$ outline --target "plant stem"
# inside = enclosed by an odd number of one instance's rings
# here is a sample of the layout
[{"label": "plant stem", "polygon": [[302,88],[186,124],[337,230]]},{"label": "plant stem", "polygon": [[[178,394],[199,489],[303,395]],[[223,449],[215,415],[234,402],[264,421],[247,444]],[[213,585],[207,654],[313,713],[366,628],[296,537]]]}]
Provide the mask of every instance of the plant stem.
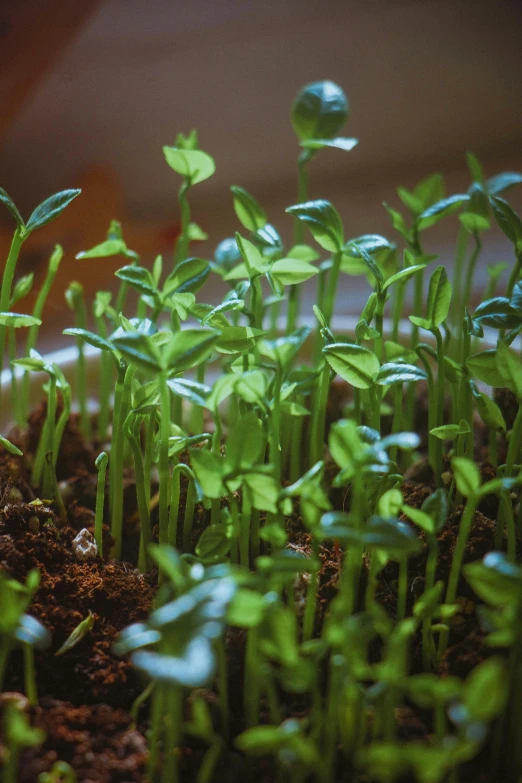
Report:
[{"label": "plant stem", "polygon": [[[309,641],[313,636],[317,598],[318,578],[318,566],[316,564],[311,572],[307,588],[305,609],[303,623],[303,641]],[[319,542],[316,536],[312,536],[312,557],[314,561],[319,561]]]},{"label": "plant stem", "polygon": [[[300,290],[298,285],[290,285],[288,291],[288,305],[286,334],[289,334],[296,330],[299,315],[300,297]],[[305,202],[307,198],[308,186],[308,174],[306,166],[309,159],[309,154],[305,149],[305,153],[301,152],[298,158],[298,176],[297,199],[298,204]],[[303,226],[302,222],[299,218],[295,218],[294,223],[294,244],[301,244],[303,241]]]},{"label": "plant stem", "polygon": [[280,402],[282,379],[282,368],[278,361],[276,364],[272,390],[272,397],[273,401],[270,419],[270,454],[269,458],[271,463],[274,467],[274,473],[277,479],[281,481],[281,435],[280,431],[281,427],[281,417]]},{"label": "plant stem", "polygon": [[[107,460],[106,456],[101,459],[98,471],[96,499],[95,512],[95,521],[94,534],[99,556],[103,559],[103,519],[104,513],[105,487]],[[136,484],[139,478],[136,475]]]},{"label": "plant stem", "polygon": [[330,366],[324,361],[323,368],[320,376],[319,387],[316,391],[313,397],[311,420],[311,431],[309,461],[309,468],[323,458],[324,444],[324,436],[326,413],[331,374]]},{"label": "plant stem", "polygon": [[[6,262],[0,290],[0,312],[8,312],[10,307],[11,293],[13,280],[17,262],[22,244],[25,238],[22,228],[17,227],[14,233],[9,252]],[[0,326],[0,370],[3,369],[5,356],[6,326]]]},{"label": "plant stem", "polygon": [[119,561],[121,556],[123,521],[123,470],[124,436],[123,426],[126,418],[129,405],[132,383],[136,368],[129,364],[128,368],[124,366],[119,370],[115,397],[115,407],[113,419],[112,438],[112,444],[109,459],[109,472],[112,489],[111,532],[114,538],[114,543],[111,556]]},{"label": "plant stem", "polygon": [[169,390],[167,382],[167,374],[162,372],[159,379],[160,387],[160,430],[159,453],[159,493],[160,497],[159,506],[159,537],[160,543],[167,543],[169,530],[168,508],[169,496],[169,483],[170,479],[168,442],[169,440],[171,423],[170,418],[170,399]]},{"label": "plant stem", "polygon": [[179,750],[182,736],[183,714],[183,698],[182,689],[178,686],[169,684],[166,690],[166,709],[163,716],[166,725],[165,730],[165,747],[163,763],[163,772],[162,777],[163,783],[178,783],[179,779]]},{"label": "plant stem", "polygon": [[25,642],[23,645],[24,673],[24,684],[25,692],[30,704],[34,707],[38,702],[36,679],[34,661],[34,651],[32,647],[29,643]]},{"label": "plant stem", "polygon": [[326,288],[324,305],[324,309],[323,313],[325,317],[326,323],[330,326],[331,321],[334,310],[336,296],[342,256],[342,252],[338,251],[333,256],[332,260],[333,264],[328,277]]},{"label": "plant stem", "polygon": [[188,230],[191,215],[189,202],[187,198],[187,193],[191,184],[189,179],[186,177],[178,192],[178,200],[180,209],[181,223],[180,235],[177,239],[175,247],[174,264],[176,266],[182,261],[187,259],[190,241]]},{"label": "plant stem", "polygon": [[[444,364],[444,350],[442,336],[439,329],[435,327],[434,332],[437,346],[437,371],[436,394],[436,408],[435,427],[442,426],[444,417],[444,383],[445,379]],[[428,436],[435,440],[433,446],[434,466],[436,486],[441,486],[442,482],[443,463],[442,458],[442,441],[432,435]]]},{"label": "plant stem", "polygon": [[[459,578],[462,562],[467,541],[470,533],[474,515],[480,498],[474,493],[467,498],[467,502],[461,520],[456,544],[451,565],[447,586],[445,601],[446,604],[453,604],[456,598]],[[444,653],[447,647],[449,635],[449,630],[443,630],[440,635],[438,651],[438,656],[439,660]]]},{"label": "plant stem", "polygon": [[[429,549],[426,566],[425,579],[425,593],[434,587],[435,582],[438,553],[438,543],[435,535],[429,539],[428,544]],[[423,667],[426,672],[430,670],[433,658],[434,647],[431,632],[431,618],[423,620],[422,629],[422,649]]]},{"label": "plant stem", "polygon": [[189,477],[187,492],[184,518],[183,529],[183,541],[182,548],[184,552],[190,552],[191,548],[191,541],[194,517],[196,497],[195,480],[195,476],[188,466],[186,472]]}]

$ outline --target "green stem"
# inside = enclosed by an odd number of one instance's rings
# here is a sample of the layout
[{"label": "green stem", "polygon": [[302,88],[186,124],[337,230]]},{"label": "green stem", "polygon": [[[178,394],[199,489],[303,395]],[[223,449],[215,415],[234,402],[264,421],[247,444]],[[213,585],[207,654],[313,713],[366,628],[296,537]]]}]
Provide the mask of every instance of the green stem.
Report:
[{"label": "green stem", "polygon": [[[95,519],[94,534],[99,556],[103,559],[103,524],[105,493],[105,486],[107,462],[106,457],[101,459],[98,472],[95,513]],[[136,482],[138,480],[136,475]]]},{"label": "green stem", "polygon": [[[110,400],[113,383],[113,360],[109,352],[103,350],[100,355],[100,387],[99,408],[97,420],[97,430],[98,438],[103,442],[107,437],[110,415]],[[104,317],[95,317],[95,321],[98,334],[105,339],[109,336]]]},{"label": "green stem", "polygon": [[408,565],[407,558],[403,558],[399,563],[398,595],[397,600],[397,621],[403,620],[406,616],[407,593],[408,579]]},{"label": "green stem", "polygon": [[[24,230],[18,226],[14,233],[4,271],[0,291],[0,312],[9,312],[11,297],[13,279],[21,247],[25,237]],[[0,326],[0,360],[1,358],[0,370],[3,369],[5,357],[6,326]]]},{"label": "green stem", "polygon": [[275,375],[273,381],[272,394],[273,400],[270,421],[270,462],[274,467],[274,473],[277,479],[281,480],[281,417],[280,401],[282,380],[282,368],[278,361],[275,368]]},{"label": "green stem", "polygon": [[[298,285],[290,285],[288,291],[288,304],[286,333],[289,334],[296,330],[298,321],[300,305],[300,289]],[[309,159],[309,153],[306,151],[300,154],[298,160],[298,177],[297,200],[298,204],[305,202],[307,198],[308,186],[308,174],[306,165]],[[295,218],[294,223],[294,244],[302,244],[304,235],[303,228],[303,223],[299,218]]]},{"label": "green stem", "polygon": [[[435,328],[433,332],[436,338],[437,350],[437,371],[436,394],[436,408],[435,427],[443,426],[444,410],[444,388],[445,384],[444,361],[444,350],[442,336],[439,329]],[[442,457],[442,441],[432,435],[428,436],[436,441],[433,444],[434,468],[436,485],[439,487],[442,483],[443,462]]]},{"label": "green stem", "polygon": [[[317,591],[319,578],[318,567],[314,566],[313,570],[311,571],[307,588],[305,609],[303,623],[303,641],[307,641],[312,638],[314,629],[317,598]],[[312,554],[313,560],[319,562],[319,541],[314,535],[312,538]]]},{"label": "green stem", "polygon": [[310,467],[323,458],[324,446],[324,436],[327,404],[331,373],[330,367],[325,360],[320,377],[319,387],[314,394],[311,416],[311,433],[309,459],[309,465]]},{"label": "green stem", "polygon": [[[461,519],[457,540],[451,563],[450,572],[447,585],[445,604],[453,604],[456,598],[459,579],[466,544],[469,537],[476,508],[478,504],[479,498],[476,494],[471,494],[467,499],[465,509]],[[438,654],[439,660],[447,648],[449,636],[449,630],[443,630],[440,635]]]},{"label": "green stem", "polygon": [[133,378],[136,370],[130,364],[124,371],[124,376],[121,378],[124,369],[120,369],[116,390],[115,400],[118,404],[118,408],[114,412],[111,453],[109,459],[109,474],[112,487],[111,532],[115,542],[110,556],[118,560],[121,558],[123,523],[123,460],[125,438],[123,426],[128,412]]},{"label": "green stem", "polygon": [[11,402],[14,419],[16,425],[21,428],[25,425],[26,418],[25,417],[22,403],[22,399],[15,368],[13,362],[16,358],[16,332],[15,328],[8,328],[8,358],[11,371]]},{"label": "green stem", "polygon": [[183,719],[183,694],[180,686],[169,685],[166,691],[166,709],[163,716],[165,723],[165,749],[162,770],[162,779],[163,783],[178,783],[180,779],[179,774],[179,749],[181,744]]},{"label": "green stem", "polygon": [[333,264],[328,277],[326,288],[323,314],[324,314],[327,324],[330,325],[334,310],[339,276],[340,272],[340,266],[343,252],[339,251],[334,254],[332,260]]},{"label": "green stem", "polygon": [[191,552],[191,541],[194,517],[196,500],[195,477],[191,470],[187,467],[187,475],[190,470],[191,476],[188,483],[183,528],[183,542],[182,547],[184,552]]},{"label": "green stem", "polygon": [[187,193],[191,185],[190,180],[186,178],[179,189],[178,196],[178,200],[180,209],[181,225],[180,234],[176,242],[174,261],[176,266],[182,261],[187,259],[190,241],[188,230],[191,215],[189,202],[187,198]]},{"label": "green stem", "polygon": [[30,704],[33,706],[37,704],[38,700],[35,669],[34,660],[34,651],[32,647],[29,643],[24,643],[23,646],[24,672],[24,684],[25,692]]},{"label": "green stem", "polygon": [[171,423],[170,418],[170,396],[167,381],[167,374],[162,372],[159,379],[160,385],[160,431],[159,454],[159,535],[160,543],[167,543],[169,522],[168,513],[170,472],[169,469],[169,454],[168,452]]},{"label": "green stem", "polygon": [[[438,546],[436,536],[433,536],[428,543],[429,548],[426,566],[425,579],[425,592],[427,593],[434,586],[435,582],[438,553]],[[423,666],[425,671],[429,671],[433,660],[434,646],[431,631],[431,618],[423,620],[422,629],[422,650]]]},{"label": "green stem", "polygon": [[473,236],[474,238],[475,246],[470,256],[467,267],[466,274],[463,298],[462,302],[460,302],[460,315],[461,321],[464,317],[465,308],[469,308],[472,291],[472,286],[476,264],[481,251],[482,246],[480,236],[478,232],[474,232]]}]

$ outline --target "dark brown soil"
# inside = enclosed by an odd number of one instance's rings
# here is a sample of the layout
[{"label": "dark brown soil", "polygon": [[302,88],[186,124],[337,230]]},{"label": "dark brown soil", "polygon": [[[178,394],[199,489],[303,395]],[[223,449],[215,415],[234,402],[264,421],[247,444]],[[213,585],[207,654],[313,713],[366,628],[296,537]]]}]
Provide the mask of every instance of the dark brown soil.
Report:
[{"label": "dark brown soil", "polygon": [[[33,567],[41,572],[41,584],[29,611],[52,631],[52,648],[35,654],[39,704],[29,711],[33,725],[43,728],[48,736],[41,747],[24,751],[19,783],[37,783],[39,773],[49,770],[57,759],[73,766],[79,783],[145,783],[147,708],[142,709],[137,729],[132,723],[128,710],[145,685],[128,661],[111,652],[116,635],[126,626],[145,617],[153,605],[156,575],[142,576],[130,563],[77,562],[70,544],[81,527],[92,528],[96,483],[94,461],[99,445],[84,444],[73,418],[65,433],[59,471],[68,518],[61,521],[50,506],[30,504],[34,497],[22,459],[0,455],[0,567],[21,582]],[[450,644],[440,664],[440,674],[465,677],[477,663],[491,653],[480,630],[475,610],[476,597],[464,581],[459,585],[458,601],[463,609],[452,622]],[[242,783],[254,776],[258,783],[274,783],[276,777],[271,761],[246,759],[231,747],[221,757],[212,779],[216,783]],[[226,639],[228,662],[232,736],[243,730],[242,707],[244,631],[229,629]],[[337,593],[342,554],[335,542],[322,546],[316,626],[318,632]],[[497,499],[486,498],[475,515],[464,559],[477,560],[494,547]],[[407,503],[418,508],[434,488],[433,473],[424,461],[408,472],[402,489]],[[455,508],[439,535],[438,579],[448,579],[463,507]],[[399,739],[421,739],[431,735],[431,719],[412,706],[404,706],[395,715]],[[376,597],[392,617],[396,615],[398,566],[392,562],[381,571]],[[125,514],[130,535],[125,557],[135,565],[137,554],[137,525],[134,486],[130,475],[127,479]],[[409,561],[408,586],[408,611],[423,588],[426,557],[425,550]],[[206,747],[188,739],[182,755],[183,780],[194,781]],[[94,614],[94,627],[78,645],[61,657],[53,655],[88,612]],[[296,508],[288,523],[291,548],[310,554],[310,539]],[[330,421],[339,418],[351,395],[343,384],[334,386],[327,411]],[[21,656],[12,654],[4,687],[9,691],[24,691]],[[35,448],[45,410],[43,406],[32,415],[28,434],[21,443],[28,454]],[[282,696],[283,717],[306,715],[309,705],[299,697]],[[361,783],[368,780],[343,764],[335,777],[340,782]],[[192,540],[194,544],[208,521],[208,513],[197,505]],[[484,767],[469,766],[461,780],[485,781]],[[335,490],[330,494],[336,508],[342,509],[347,501],[346,490]],[[415,643],[411,652],[413,671],[420,670],[420,645]],[[297,598],[306,594],[306,578],[295,584]],[[495,473],[486,462],[481,468],[485,481]],[[180,521],[187,487],[183,477]],[[418,411],[419,427],[424,416],[421,398]],[[336,474],[335,466],[327,465],[326,476]],[[106,551],[110,545],[110,534],[107,529]]]}]

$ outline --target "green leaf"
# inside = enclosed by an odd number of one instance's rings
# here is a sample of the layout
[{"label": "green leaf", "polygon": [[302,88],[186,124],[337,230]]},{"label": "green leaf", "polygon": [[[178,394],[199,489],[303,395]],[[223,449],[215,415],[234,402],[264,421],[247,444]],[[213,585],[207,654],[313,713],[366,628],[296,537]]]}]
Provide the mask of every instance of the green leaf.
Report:
[{"label": "green leaf", "polygon": [[188,642],[180,655],[166,655],[150,651],[142,650],[133,653],[131,660],[135,666],[143,671],[152,679],[160,683],[163,682],[191,688],[203,687],[211,681],[215,668],[215,657],[209,640],[202,636],[197,636]]},{"label": "green leaf", "polygon": [[168,295],[188,292],[195,293],[202,287],[209,275],[210,271],[210,266],[208,262],[202,259],[190,257],[178,264],[175,269],[166,279],[163,288],[163,294]]},{"label": "green leaf", "polygon": [[227,463],[231,466],[231,470],[237,470],[240,468],[247,468],[257,464],[266,445],[266,440],[261,422],[254,411],[240,417],[228,436],[226,447],[226,453]]},{"label": "green leaf", "polygon": [[506,172],[493,176],[486,181],[486,191],[492,196],[496,195],[508,189],[517,184],[522,183],[522,175],[515,172]]},{"label": "green leaf", "polygon": [[426,511],[403,504],[401,507],[401,511],[413,522],[430,536],[435,535],[436,530],[434,521],[431,515]]},{"label": "green leaf", "polygon": [[433,428],[428,432],[440,440],[452,440],[459,436],[470,432],[470,428],[468,422],[462,418],[459,424],[448,424]]},{"label": "green leaf", "polygon": [[235,391],[242,399],[251,404],[260,404],[264,403],[267,394],[268,386],[268,379],[266,373],[261,370],[253,370],[240,375],[235,384]]},{"label": "green leaf", "polygon": [[496,353],[496,367],[506,386],[513,392],[519,401],[522,400],[522,364],[519,356],[513,350],[509,348],[503,343],[499,342]]},{"label": "green leaf", "polygon": [[499,226],[503,232],[510,240],[515,245],[522,240],[522,222],[519,217],[508,203],[504,200],[493,195],[490,200],[495,218]]},{"label": "green leaf", "polygon": [[410,235],[409,229],[407,227],[403,217],[399,212],[391,207],[385,202],[382,203],[385,208],[392,221],[393,226],[400,235],[408,241],[409,241]]},{"label": "green leaf", "polygon": [[310,201],[287,208],[286,212],[300,219],[307,225],[318,244],[325,249],[332,252],[339,252],[343,244],[343,227],[339,216],[335,208],[329,201],[323,200],[318,200],[314,201]]},{"label": "green leaf", "polygon": [[23,452],[6,438],[0,435],[0,444],[11,454],[17,456],[23,456]]},{"label": "green leaf", "polygon": [[206,497],[213,499],[218,499],[227,494],[222,479],[224,468],[224,464],[222,460],[211,452],[201,449],[190,449],[191,464],[197,479]]},{"label": "green leaf", "polygon": [[108,351],[112,353],[114,352],[114,346],[109,341],[95,333],[79,328],[70,328],[63,330],[63,334],[76,337],[93,346],[98,349]]},{"label": "green leaf", "polygon": [[472,387],[473,394],[475,401],[477,410],[484,423],[489,427],[502,432],[506,432],[506,423],[503,415],[499,407],[493,399],[486,394]]},{"label": "green leaf", "polygon": [[492,349],[469,356],[466,362],[466,366],[474,377],[486,384],[495,388],[501,388],[505,386],[504,378],[499,372],[497,368],[497,351]]},{"label": "green leaf", "polygon": [[440,200],[423,211],[419,217],[418,224],[418,230],[423,230],[434,225],[444,217],[458,210],[464,202],[469,201],[469,194],[458,194]]},{"label": "green leaf", "polygon": [[229,552],[231,547],[231,541],[226,535],[224,525],[220,524],[211,525],[205,529],[201,535],[195,548],[196,555],[206,563],[217,562],[224,559]]},{"label": "green leaf", "polygon": [[398,282],[402,282],[403,283],[418,272],[425,268],[425,264],[417,264],[413,266],[407,267],[394,274],[385,281],[383,285],[383,291]]},{"label": "green leaf", "polygon": [[522,596],[522,571],[519,566],[509,562],[505,554],[501,552],[489,552],[482,561],[476,561],[468,564],[463,567],[464,576],[476,594],[489,605],[496,607],[519,601]]},{"label": "green leaf", "polygon": [[517,312],[506,297],[495,297],[480,303],[474,312],[472,318],[474,324],[480,325],[480,334],[477,336],[483,336],[482,327],[484,326],[501,329],[510,329],[519,325],[522,319],[522,315]]},{"label": "green leaf", "polygon": [[151,272],[147,269],[143,267],[135,265],[128,265],[116,271],[116,276],[120,279],[126,282],[133,288],[142,294],[154,295],[157,291]]},{"label": "green leaf", "polygon": [[229,625],[246,628],[257,627],[263,618],[266,606],[264,596],[252,590],[244,588],[240,588],[236,592],[227,610],[227,621]]},{"label": "green leaf", "polygon": [[66,640],[55,653],[55,656],[60,656],[74,648],[87,635],[94,625],[95,620],[93,614],[90,610],[86,618],[79,623],[74,629]]},{"label": "green leaf", "polygon": [[476,723],[489,722],[501,714],[507,702],[509,691],[509,679],[505,662],[501,657],[497,656],[481,662],[473,669],[466,679],[463,691],[463,704],[468,713],[470,722]]},{"label": "green leaf", "polygon": [[435,173],[430,175],[417,184],[413,191],[414,196],[421,202],[424,210],[441,201],[444,195],[444,179],[440,173]]},{"label": "green leaf", "polygon": [[427,309],[427,317],[433,327],[438,327],[446,318],[448,314],[451,299],[452,287],[447,275],[445,267],[439,266],[434,271],[431,276],[428,290]]},{"label": "green leaf", "polygon": [[382,386],[422,381],[427,379],[427,375],[425,371],[413,365],[401,363],[390,362],[381,366],[375,379],[375,383]]},{"label": "green leaf", "polygon": [[28,327],[35,326],[40,326],[42,323],[41,319],[35,317],[30,315],[14,313],[12,312],[0,312],[0,325],[12,328]]},{"label": "green leaf", "polygon": [[393,487],[382,494],[378,501],[378,510],[379,516],[388,518],[391,517],[396,517],[399,515],[403,502],[403,496],[400,490]]},{"label": "green leaf", "polygon": [[60,192],[50,197],[40,204],[32,213],[26,225],[26,231],[29,233],[38,228],[40,228],[56,219],[65,209],[82,191],[78,189],[72,189]]},{"label": "green leaf", "polygon": [[319,270],[311,264],[305,261],[291,258],[283,258],[274,262],[271,269],[271,273],[281,285],[293,285],[302,283],[317,275]]},{"label": "green leaf", "polygon": [[292,258],[308,262],[312,262],[319,259],[319,253],[314,249],[308,245],[304,244],[298,244],[291,248],[291,250],[287,253],[288,258]]},{"label": "green leaf", "polygon": [[265,212],[253,196],[241,187],[235,186],[230,187],[234,197],[234,209],[239,220],[248,231],[254,232],[264,227],[267,221]]},{"label": "green leaf", "polygon": [[166,346],[163,355],[163,367],[180,372],[195,366],[208,358],[212,352],[219,334],[216,330],[200,328],[198,329],[185,329],[175,332]]},{"label": "green leaf", "polygon": [[334,343],[324,347],[323,351],[329,364],[338,375],[354,387],[360,389],[369,389],[375,381],[379,372],[379,361],[373,353],[364,347],[349,343]]},{"label": "green leaf", "polygon": [[14,287],[11,298],[10,307],[12,307],[21,299],[28,295],[32,288],[34,277],[34,273],[30,273],[25,275],[18,280]]},{"label": "green leaf", "polygon": [[349,108],[347,99],[342,89],[332,81],[319,81],[307,85],[300,90],[292,106],[291,115],[292,126],[300,142],[317,139],[332,139],[336,136],[347,121]]},{"label": "green leaf", "polygon": [[17,223],[18,227],[23,228],[25,225],[20,213],[13,201],[6,191],[2,188],[0,188],[0,202],[7,208],[11,215]]},{"label": "green leaf", "polygon": [[477,182],[483,185],[485,180],[484,173],[481,163],[478,159],[473,153],[468,151],[466,154],[467,163],[470,174],[473,182]]},{"label": "green leaf", "polygon": [[479,489],[481,482],[481,478],[479,470],[476,464],[469,459],[462,457],[453,457],[451,463],[458,491],[467,498]]},{"label": "green leaf", "polygon": [[301,146],[306,149],[318,150],[325,148],[335,148],[350,152],[358,143],[358,139],[342,137],[337,137],[332,139],[310,139],[301,142]]},{"label": "green leaf", "polygon": [[229,326],[222,329],[214,347],[221,353],[228,354],[242,353],[253,348],[258,341],[267,334],[265,331],[253,327],[245,326]]},{"label": "green leaf", "polygon": [[277,513],[277,503],[281,489],[279,482],[275,477],[265,472],[253,470],[243,473],[243,491],[247,492],[250,502],[253,508],[273,513]]},{"label": "green leaf", "polygon": [[181,397],[188,400],[193,404],[203,407],[207,407],[207,403],[208,397],[211,391],[210,387],[192,380],[181,378],[174,378],[167,381],[170,391],[177,396]]},{"label": "green leaf", "polygon": [[192,186],[207,179],[215,173],[215,164],[213,158],[206,153],[200,150],[193,150],[182,149],[175,147],[164,146],[163,151],[168,165],[177,173],[188,179]]},{"label": "green leaf", "polygon": [[[267,262],[258,249],[253,243],[243,237],[238,233],[236,233],[236,243],[244,263],[246,271],[246,275],[251,279],[265,273],[269,267]],[[246,276],[242,273],[238,275],[237,268],[225,276],[225,280]]]},{"label": "green leaf", "polygon": [[368,521],[364,529],[363,536],[363,540],[366,546],[377,548],[386,552],[387,556],[391,559],[400,559],[406,555],[410,555],[420,550],[421,544],[415,532],[409,525],[394,518],[387,518],[373,516]]},{"label": "green leaf", "polygon": [[76,259],[79,260],[94,258],[110,257],[118,255],[126,255],[127,247],[125,243],[122,239],[109,239],[95,246],[89,250],[80,252],[76,255]]},{"label": "green leaf", "polygon": [[429,515],[433,521],[437,532],[442,529],[446,521],[448,512],[448,498],[444,488],[439,488],[429,496],[423,503],[421,508],[423,512]]}]

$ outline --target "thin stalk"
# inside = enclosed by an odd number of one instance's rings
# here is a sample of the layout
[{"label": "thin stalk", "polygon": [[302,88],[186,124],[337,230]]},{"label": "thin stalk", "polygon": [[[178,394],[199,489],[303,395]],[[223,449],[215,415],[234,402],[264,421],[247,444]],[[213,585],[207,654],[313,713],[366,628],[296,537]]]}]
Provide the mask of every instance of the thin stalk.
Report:
[{"label": "thin stalk", "polygon": [[26,418],[24,414],[23,403],[18,383],[15,367],[12,362],[16,359],[16,332],[15,328],[8,328],[8,359],[11,370],[11,400],[12,410],[15,422],[18,427],[22,428],[25,424]]},{"label": "thin stalk", "polygon": [[217,666],[217,683],[219,698],[219,705],[221,716],[221,731],[223,738],[227,741],[229,736],[230,720],[228,683],[228,674],[227,659],[224,639],[220,638],[216,644],[218,665]]},{"label": "thin stalk", "polygon": [[[436,408],[435,427],[443,426],[444,410],[444,388],[445,384],[444,361],[444,350],[442,336],[440,331],[437,327],[434,331],[437,347],[437,371],[436,394]],[[436,441],[433,445],[434,468],[436,485],[439,487],[442,483],[443,462],[442,457],[442,441],[434,436],[428,436]]]},{"label": "thin stalk", "polygon": [[[4,270],[0,292],[0,312],[8,312],[10,305],[13,279],[21,247],[25,237],[22,227],[17,227],[14,233]],[[0,325],[0,370],[4,367],[5,354],[6,327]]]},{"label": "thin stalk", "polygon": [[[289,334],[296,330],[298,321],[300,305],[300,290],[298,285],[290,285],[288,291],[288,299],[287,322],[286,333]],[[305,202],[307,198],[308,186],[308,180],[307,163],[309,159],[309,154],[306,150],[301,152],[298,158],[298,176],[297,199],[298,204]],[[301,244],[303,241],[303,226],[302,222],[299,218],[295,218],[294,223],[294,244]]]},{"label": "thin stalk", "polygon": [[152,697],[151,722],[151,727],[148,734],[148,745],[149,755],[147,765],[147,775],[149,781],[157,781],[156,772],[158,766],[159,744],[161,740],[161,728],[165,697],[165,688],[161,687],[156,687],[153,692]]},{"label": "thin stalk", "polygon": [[[313,636],[317,598],[317,592],[319,576],[319,568],[315,565],[311,572],[307,588],[305,609],[303,623],[303,641],[309,641]],[[314,536],[312,536],[312,557],[314,561],[319,561],[319,540]]]},{"label": "thin stalk", "polygon": [[[301,474],[302,444],[303,430],[303,417],[296,416],[291,418],[290,433],[289,456],[289,478],[291,482],[295,482]],[[300,404],[304,404],[304,398],[298,394],[297,401]]]},{"label": "thin stalk", "polygon": [[62,400],[63,408],[56,424],[53,447],[53,468],[56,472],[56,466],[65,429],[71,413],[71,398],[70,387],[64,389],[62,386]]},{"label": "thin stalk", "polygon": [[[105,486],[107,463],[107,455],[103,451],[96,460],[96,465],[98,469],[95,514],[95,519],[94,534],[99,556],[103,559],[103,524],[105,493]],[[138,483],[138,478],[136,475],[136,483]]]},{"label": "thin stalk", "polygon": [[[56,246],[50,259],[47,269],[46,275],[36,299],[33,309],[32,315],[41,320],[45,304],[55,279],[62,256],[62,250],[60,246]],[[29,356],[32,349],[36,348],[40,326],[36,324],[28,328],[25,356]],[[23,375],[22,390],[22,403],[25,419],[28,415],[29,401],[29,374],[26,370]]]},{"label": "thin stalk", "polygon": [[408,563],[407,558],[403,558],[399,563],[399,573],[397,599],[397,621],[403,620],[406,616],[407,593],[408,579]]},{"label": "thin stalk", "polygon": [[35,706],[38,702],[36,679],[34,660],[34,652],[33,648],[29,643],[25,642],[23,646],[24,674],[24,683],[25,693],[31,705]]},{"label": "thin stalk", "polygon": [[332,262],[332,267],[329,274],[326,287],[323,313],[328,326],[330,324],[334,310],[338,282],[340,271],[340,266],[343,252],[339,251],[333,255]]},{"label": "thin stalk", "polygon": [[258,654],[259,634],[257,627],[252,627],[247,630],[247,635],[245,659],[245,677],[244,681],[248,683],[248,687],[243,688],[244,710],[246,726],[250,728],[258,724],[259,718],[259,703],[261,694],[260,661]]},{"label": "thin stalk", "polygon": [[[428,542],[428,553],[425,576],[425,592],[428,592],[434,586],[435,582],[438,553],[438,546],[436,536],[433,536]],[[423,620],[422,629],[422,650],[423,666],[425,671],[429,671],[431,667],[434,656],[434,649],[433,640],[431,632],[431,618]]]},{"label": "thin stalk", "polygon": [[[89,440],[91,436],[91,428],[87,402],[87,371],[85,355],[85,347],[84,342],[81,338],[77,338],[78,359],[76,369],[76,393],[79,405],[80,413],[80,429],[85,439]],[[87,321],[87,313],[82,288],[78,286],[70,300],[74,310],[76,327],[81,329],[86,330],[88,326]]]},{"label": "thin stalk", "polygon": [[462,316],[462,283],[463,269],[469,237],[469,232],[462,226],[460,226],[456,248],[455,262],[453,274],[453,295],[451,304],[452,320],[453,324],[460,324]]},{"label": "thin stalk", "polygon": [[463,300],[460,304],[461,308],[461,318],[463,318],[464,312],[464,308],[469,308],[472,290],[472,286],[476,264],[482,248],[480,236],[478,232],[474,232],[473,236],[475,245],[468,261],[464,289]]},{"label": "thin stalk", "polygon": [[[123,461],[125,437],[123,427],[129,406],[132,382],[136,369],[130,364],[125,370],[122,378],[122,370],[120,370],[117,383],[115,401],[119,406],[114,412],[114,417],[111,452],[109,458],[109,471],[112,488],[111,531],[114,538],[114,544],[111,554],[113,558],[120,560],[121,556],[123,525]],[[117,388],[121,385],[121,391]]]},{"label": "thin stalk", "polygon": [[192,471],[187,467],[186,475],[190,475],[187,490],[183,527],[183,541],[182,548],[184,552],[189,552],[191,548],[191,541],[194,518],[196,498],[195,477]]},{"label": "thin stalk", "polygon": [[162,779],[163,783],[176,783],[180,780],[179,771],[179,748],[181,744],[183,719],[183,694],[180,686],[169,685],[166,690],[166,709],[164,713],[165,729],[165,748],[162,769]]},{"label": "thin stalk", "polygon": [[324,728],[322,742],[323,751],[322,752],[323,759],[320,774],[321,783],[330,783],[334,778],[339,720],[338,711],[340,694],[342,690],[341,683],[342,671],[342,667],[344,663],[344,657],[340,655],[335,654],[331,657],[330,664],[329,681],[326,705],[326,714],[324,718]]},{"label": "thin stalk", "polygon": [[331,374],[330,366],[325,360],[320,377],[319,386],[314,395],[314,400],[312,405],[311,420],[311,432],[309,458],[309,466],[312,466],[323,458],[324,444],[324,436],[326,413]]},{"label": "thin stalk", "polygon": [[[113,360],[110,354],[106,351],[102,351],[100,355],[100,367],[99,408],[97,420],[97,430],[98,438],[103,442],[107,437],[110,415],[110,401],[113,384]],[[103,316],[95,317],[96,328],[99,335],[105,339],[109,336],[104,317]]]},{"label": "thin stalk", "polygon": [[187,198],[187,193],[191,185],[190,179],[186,178],[179,189],[178,196],[178,200],[180,209],[181,225],[180,234],[176,241],[174,259],[174,265],[176,266],[182,261],[187,259],[190,241],[188,230],[191,215],[189,202]]},{"label": "thin stalk", "polygon": [[269,459],[274,468],[275,475],[280,481],[281,477],[281,415],[280,402],[282,379],[282,368],[278,361],[276,364],[274,380],[273,379],[272,396],[273,400],[270,421],[270,450]]},{"label": "thin stalk", "polygon": [[159,455],[159,493],[160,497],[159,508],[159,535],[160,543],[166,543],[168,540],[168,530],[169,524],[168,513],[169,491],[170,474],[169,465],[169,440],[171,424],[170,415],[170,396],[167,381],[167,374],[162,372],[159,379],[160,385],[160,432]]},{"label": "thin stalk", "polygon": [[[453,604],[456,598],[459,578],[466,544],[470,533],[474,515],[479,499],[478,495],[474,493],[468,497],[464,512],[462,516],[455,548],[451,564],[450,572],[448,580],[445,601],[446,604]],[[438,651],[439,660],[444,653],[447,647],[449,635],[449,630],[443,630],[440,635]]]}]

